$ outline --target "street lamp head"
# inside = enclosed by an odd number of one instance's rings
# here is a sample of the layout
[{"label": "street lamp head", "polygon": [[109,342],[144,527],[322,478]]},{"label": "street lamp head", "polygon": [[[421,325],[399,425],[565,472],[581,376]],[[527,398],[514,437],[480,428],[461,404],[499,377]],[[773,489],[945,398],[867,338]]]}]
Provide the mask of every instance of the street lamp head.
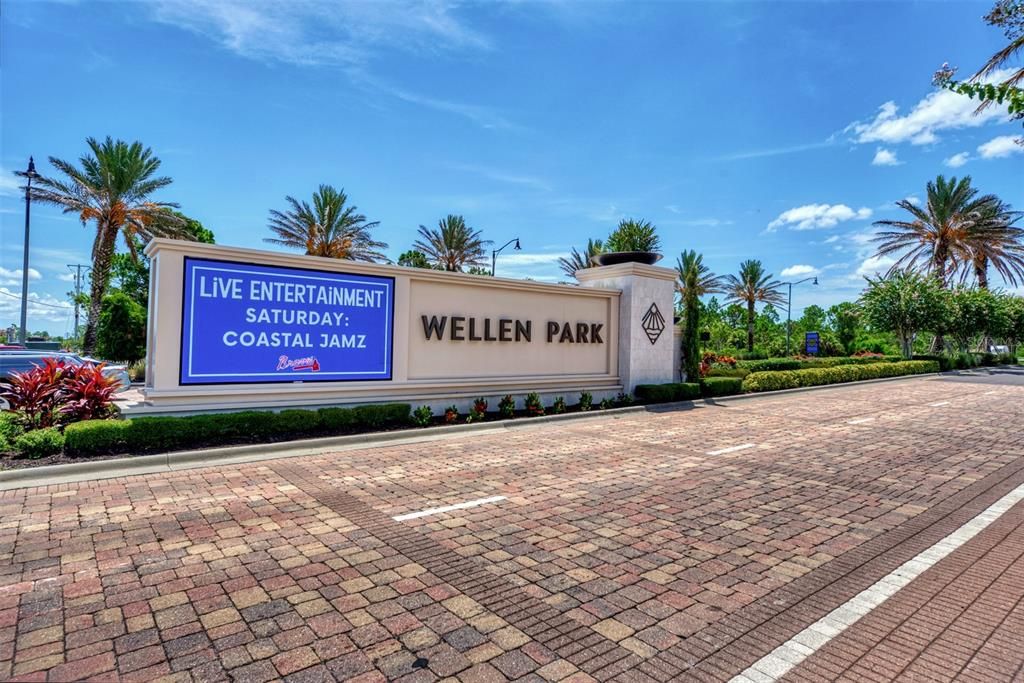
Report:
[{"label": "street lamp head", "polygon": [[516,238],[514,248],[514,250],[521,250],[520,241],[519,243],[519,238]]},{"label": "street lamp head", "polygon": [[28,166],[26,171],[14,171],[15,175],[26,178],[31,179],[39,178],[40,177],[36,170],[34,163],[34,158],[30,156]]}]

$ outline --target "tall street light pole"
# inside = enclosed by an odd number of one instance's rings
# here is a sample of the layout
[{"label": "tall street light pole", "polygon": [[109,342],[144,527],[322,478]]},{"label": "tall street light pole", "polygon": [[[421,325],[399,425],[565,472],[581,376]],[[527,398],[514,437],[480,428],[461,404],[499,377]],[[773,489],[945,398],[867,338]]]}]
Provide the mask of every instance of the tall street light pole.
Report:
[{"label": "tall street light pole", "polygon": [[816,276],[803,279],[799,281],[781,283],[788,285],[787,310],[786,335],[786,355],[789,356],[790,352],[791,324],[791,309],[792,289],[794,285],[798,285],[813,280],[813,285],[818,285],[818,280]]},{"label": "tall street light pole", "polygon": [[510,245],[515,243],[514,250],[522,250],[519,242],[519,238],[514,238],[508,242],[501,247],[497,249],[492,251],[492,265],[491,276],[493,277],[495,274],[496,258],[497,254]]},{"label": "tall street light pole", "polygon": [[34,159],[30,156],[27,171],[15,171],[16,175],[26,178],[27,182],[25,188],[25,221],[23,251],[22,297],[20,317],[19,343],[25,346],[27,331],[28,286],[29,278],[29,251],[30,229],[31,183],[33,179],[39,177],[34,165]]}]

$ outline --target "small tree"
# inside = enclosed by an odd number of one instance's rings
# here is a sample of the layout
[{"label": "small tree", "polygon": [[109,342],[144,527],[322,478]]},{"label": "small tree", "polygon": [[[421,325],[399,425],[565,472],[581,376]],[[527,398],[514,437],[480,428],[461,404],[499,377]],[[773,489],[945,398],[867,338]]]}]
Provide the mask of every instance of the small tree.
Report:
[{"label": "small tree", "polygon": [[861,311],[856,304],[849,302],[842,302],[829,308],[826,315],[826,323],[836,335],[844,351],[848,355],[854,352],[860,324]]},{"label": "small tree", "polygon": [[133,362],[145,357],[146,349],[146,309],[122,292],[116,291],[105,297],[99,318],[97,333],[97,352],[104,359]]},{"label": "small tree", "polygon": [[983,335],[987,337],[997,308],[996,298],[986,289],[958,287],[946,293],[946,312],[944,330],[954,339],[959,351],[967,353],[973,345],[974,340]]},{"label": "small tree", "polygon": [[429,269],[434,269],[424,253],[414,249],[402,253],[399,257],[397,262],[399,266]]},{"label": "small tree", "polygon": [[1010,348],[1011,353],[1016,354],[1018,345],[1024,342],[1024,297],[1008,295],[1003,295],[1005,316],[1004,321],[1004,327],[1000,335]]},{"label": "small tree", "polygon": [[936,278],[905,271],[897,271],[887,276],[876,279],[867,278],[868,287],[862,295],[860,302],[866,319],[873,327],[893,332],[899,340],[902,354],[907,358],[911,357],[914,338],[920,331],[940,329],[943,325],[944,297],[941,284]]}]

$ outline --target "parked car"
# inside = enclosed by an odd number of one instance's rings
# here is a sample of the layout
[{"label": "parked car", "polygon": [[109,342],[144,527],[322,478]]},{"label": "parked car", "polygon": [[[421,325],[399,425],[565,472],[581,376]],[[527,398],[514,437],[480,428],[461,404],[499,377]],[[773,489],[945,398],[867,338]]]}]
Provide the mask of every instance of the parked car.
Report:
[{"label": "parked car", "polygon": [[[24,372],[43,364],[45,358],[50,358],[70,364],[77,365],[88,363],[98,365],[103,361],[81,356],[73,353],[31,350],[0,350],[0,380],[8,377],[11,372]],[[118,391],[122,391],[130,387],[131,383],[127,369],[124,365],[109,364],[104,366],[104,374],[117,379],[119,386]]]}]

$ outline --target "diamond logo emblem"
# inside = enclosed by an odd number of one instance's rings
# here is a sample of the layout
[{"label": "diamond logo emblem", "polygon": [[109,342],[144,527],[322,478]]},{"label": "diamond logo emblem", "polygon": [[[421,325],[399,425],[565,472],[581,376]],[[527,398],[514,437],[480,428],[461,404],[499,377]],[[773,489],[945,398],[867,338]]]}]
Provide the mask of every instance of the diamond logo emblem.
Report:
[{"label": "diamond logo emblem", "polygon": [[653,302],[642,318],[642,328],[647,335],[652,345],[655,344],[665,328],[665,319],[655,303]]}]

